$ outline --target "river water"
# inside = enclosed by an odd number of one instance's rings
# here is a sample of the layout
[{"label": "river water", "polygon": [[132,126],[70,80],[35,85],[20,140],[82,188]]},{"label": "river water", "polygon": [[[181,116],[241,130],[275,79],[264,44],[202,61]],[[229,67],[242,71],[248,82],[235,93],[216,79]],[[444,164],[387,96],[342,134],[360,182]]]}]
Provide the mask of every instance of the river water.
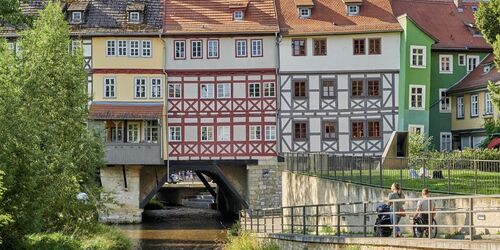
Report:
[{"label": "river water", "polygon": [[135,225],[120,225],[119,228],[125,232],[132,240],[134,244],[134,249],[141,250],[151,250],[168,249],[185,250],[189,249],[202,250],[221,249],[222,244],[226,238],[226,229],[231,226],[232,220],[226,218],[217,211],[208,209],[204,209],[183,207],[168,207],[162,210],[148,210],[143,213],[143,223]]}]

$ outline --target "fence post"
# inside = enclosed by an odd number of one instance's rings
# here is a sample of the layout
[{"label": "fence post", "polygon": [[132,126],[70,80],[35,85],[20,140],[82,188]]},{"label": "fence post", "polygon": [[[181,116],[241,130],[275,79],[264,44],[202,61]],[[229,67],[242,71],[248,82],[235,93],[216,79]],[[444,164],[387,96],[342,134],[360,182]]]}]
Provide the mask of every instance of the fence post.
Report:
[{"label": "fence post", "polygon": [[272,230],[271,230],[273,234],[275,231],[275,212],[276,210],[274,209],[270,211],[272,211],[271,219],[272,217]]},{"label": "fence post", "polygon": [[316,235],[319,235],[319,207],[320,206],[316,205]]},{"label": "fence post", "polygon": [[363,229],[364,237],[367,237],[367,203],[363,203]]},{"label": "fence post", "polygon": [[266,210],[263,210],[264,216],[263,214],[264,220],[264,233],[267,233],[267,223]]},{"label": "fence post", "polygon": [[[451,170],[449,165],[448,168],[448,194],[451,194]],[[455,166],[454,168],[455,164],[455,160],[452,159],[452,164],[451,168],[453,168],[454,170]]]},{"label": "fence post", "polygon": [[337,236],[340,236],[340,220],[341,222],[340,213],[340,208],[341,208],[340,204],[337,204],[337,233],[336,231]]},{"label": "fence post", "polygon": [[281,211],[281,232],[284,233],[284,209],[282,206]]},{"label": "fence post", "polygon": [[253,213],[251,209],[250,210],[250,231],[253,232]]},{"label": "fence post", "polygon": [[259,216],[260,212],[259,210],[255,211],[258,213],[256,213],[257,221],[257,233],[259,233],[260,227],[260,220]]},{"label": "fence post", "polygon": [[474,158],[474,168],[475,174],[474,178],[475,184],[475,194],[478,194],[478,173],[477,162]]},{"label": "fence post", "polygon": [[400,183],[401,187],[404,187],[403,182],[403,164],[399,164],[400,166]]},{"label": "fence post", "polygon": [[291,207],[291,233],[294,234],[294,207]]},{"label": "fence post", "polygon": [[306,222],[306,207],[304,204],[303,209],[303,233],[304,235],[307,234],[306,229],[307,229]]},{"label": "fence post", "polygon": [[372,159],[370,156],[369,161],[369,183],[371,186],[372,182]]},{"label": "fence post", "polygon": [[379,159],[379,164],[380,180],[380,187],[384,187],[383,182],[383,167],[384,165],[382,160],[383,160],[381,156]]},{"label": "fence post", "polygon": [[473,209],[473,198],[469,198],[469,227],[470,241],[474,240],[473,239],[473,234],[474,236],[473,229],[473,214],[474,216]]}]

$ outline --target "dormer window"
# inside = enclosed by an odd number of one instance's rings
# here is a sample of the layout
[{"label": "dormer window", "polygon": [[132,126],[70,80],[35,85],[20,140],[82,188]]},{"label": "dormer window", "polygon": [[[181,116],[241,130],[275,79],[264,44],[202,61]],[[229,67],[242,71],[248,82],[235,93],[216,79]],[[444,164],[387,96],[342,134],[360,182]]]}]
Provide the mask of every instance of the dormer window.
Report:
[{"label": "dormer window", "polygon": [[299,17],[302,18],[310,18],[311,14],[311,8],[302,7],[300,8],[299,9]]},{"label": "dormer window", "polygon": [[471,6],[472,11],[475,12],[478,10],[478,7],[474,5],[475,6]]},{"label": "dormer window", "polygon": [[489,73],[491,69],[491,65],[484,65],[483,68],[483,74],[485,74]]},{"label": "dormer window", "polygon": [[72,11],[72,15],[71,22],[74,23],[81,23],[82,21],[82,12],[78,11],[74,11],[73,13]]},{"label": "dormer window", "polygon": [[355,16],[359,15],[359,7],[361,6],[357,5],[348,5],[347,7],[347,11],[349,16]]},{"label": "dormer window", "polygon": [[244,19],[244,15],[243,11],[239,10],[240,11],[234,11],[233,16],[234,20],[242,20]]},{"label": "dormer window", "polygon": [[129,23],[136,24],[142,23],[144,19],[143,15],[144,15],[145,8],[145,4],[141,2],[130,2],[132,3],[128,3],[126,11],[127,11],[128,21]]},{"label": "dormer window", "polygon": [[132,12],[130,12],[129,15],[129,21],[132,22],[140,22],[140,12],[134,11]]},{"label": "dormer window", "polygon": [[80,24],[85,22],[85,14],[87,10],[89,5],[89,1],[73,1],[73,2],[66,4],[67,8],[66,10],[68,14],[69,23],[74,24]]}]

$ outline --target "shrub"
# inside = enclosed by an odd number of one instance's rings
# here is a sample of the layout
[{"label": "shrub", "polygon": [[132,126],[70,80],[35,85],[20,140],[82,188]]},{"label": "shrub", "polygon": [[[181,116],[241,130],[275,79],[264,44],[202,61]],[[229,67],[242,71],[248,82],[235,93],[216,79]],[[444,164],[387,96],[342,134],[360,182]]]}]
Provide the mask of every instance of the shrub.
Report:
[{"label": "shrub", "polygon": [[93,232],[89,236],[83,237],[81,241],[82,249],[93,250],[125,250],[130,249],[132,244],[129,238],[125,236],[123,232],[116,228],[111,226],[101,225],[95,227]]},{"label": "shrub", "polygon": [[238,222],[234,223],[227,231],[228,238],[229,237],[234,237],[238,236],[241,232],[241,225],[239,220]]},{"label": "shrub", "polygon": [[148,203],[144,208],[146,210],[159,210],[164,208],[165,207],[159,200],[155,199],[151,199]]},{"label": "shrub", "polygon": [[241,232],[241,234],[237,236],[233,237],[229,237],[228,243],[224,247],[225,250],[278,250],[279,246],[275,243],[271,241],[260,241],[254,236],[248,232]]},{"label": "shrub", "polygon": [[81,249],[81,245],[79,241],[67,235],[60,233],[56,233],[46,234],[41,233],[37,234],[28,235],[24,240],[24,249],[31,250],[47,249],[56,250],[76,250]]}]

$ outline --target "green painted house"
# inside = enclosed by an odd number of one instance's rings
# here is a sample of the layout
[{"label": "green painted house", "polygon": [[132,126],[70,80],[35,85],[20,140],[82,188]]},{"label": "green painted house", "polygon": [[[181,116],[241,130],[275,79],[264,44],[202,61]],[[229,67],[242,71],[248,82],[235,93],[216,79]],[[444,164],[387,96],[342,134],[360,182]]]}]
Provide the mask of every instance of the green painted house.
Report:
[{"label": "green painted house", "polygon": [[419,133],[433,137],[434,148],[442,150],[452,150],[451,122],[451,100],[446,94],[446,90],[462,79],[468,72],[472,71],[491,50],[491,46],[485,41],[475,26],[473,14],[480,2],[464,2],[456,0],[441,1],[419,0],[393,0],[392,5],[394,13],[397,17],[403,29],[401,40],[401,60],[399,98],[399,121],[398,130],[413,133]]}]

